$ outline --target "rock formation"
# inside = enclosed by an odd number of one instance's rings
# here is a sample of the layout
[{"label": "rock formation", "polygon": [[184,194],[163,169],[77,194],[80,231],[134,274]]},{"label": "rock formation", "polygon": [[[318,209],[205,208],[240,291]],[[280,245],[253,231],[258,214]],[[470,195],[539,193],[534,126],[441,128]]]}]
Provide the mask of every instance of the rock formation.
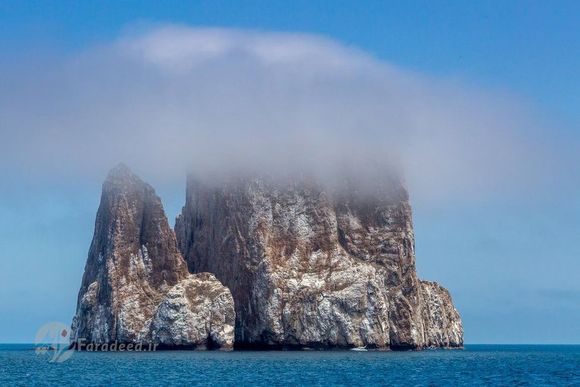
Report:
[{"label": "rock formation", "polygon": [[93,237],[79,295],[71,336],[72,343],[131,343],[158,344],[160,348],[232,348],[234,344],[240,348],[347,348],[363,346],[380,349],[419,349],[427,347],[463,347],[463,327],[448,291],[436,283],[419,280],[416,273],[412,218],[407,191],[399,180],[394,178],[366,187],[351,180],[336,186],[316,183],[304,178],[281,181],[265,178],[234,178],[214,181],[210,184],[188,179],[186,203],[176,223],[176,236],[169,226],[159,198],[153,189],[121,165],[111,171],[104,184]]},{"label": "rock formation", "polygon": [[71,342],[99,343],[151,343],[170,348],[178,347],[205,348],[232,348],[235,316],[232,295],[213,275],[206,273],[192,275],[188,272],[186,264],[177,247],[174,233],[169,226],[160,200],[153,188],[136,177],[127,167],[120,165],[110,172],[104,184],[93,237],[78,298],[77,311],[73,321]]},{"label": "rock formation", "polygon": [[447,291],[435,283],[419,281],[415,267],[414,237],[407,191],[399,180],[393,179],[368,190],[358,190],[356,185],[336,190],[331,190],[304,180],[282,183],[266,179],[250,179],[236,178],[212,184],[203,184],[193,179],[188,179],[186,203],[175,225],[179,247],[187,262],[191,272],[211,272],[231,290],[235,303],[236,314],[235,331],[237,346],[250,348],[357,347],[404,349],[419,349],[430,346],[441,347],[462,347],[463,332],[460,318]]},{"label": "rock formation", "polygon": [[462,323],[459,314],[453,305],[451,297],[447,290],[435,282],[425,281],[421,281],[422,313],[423,322],[425,329],[424,333],[425,337],[425,345],[429,347],[455,347],[462,346],[463,340],[463,332]]}]

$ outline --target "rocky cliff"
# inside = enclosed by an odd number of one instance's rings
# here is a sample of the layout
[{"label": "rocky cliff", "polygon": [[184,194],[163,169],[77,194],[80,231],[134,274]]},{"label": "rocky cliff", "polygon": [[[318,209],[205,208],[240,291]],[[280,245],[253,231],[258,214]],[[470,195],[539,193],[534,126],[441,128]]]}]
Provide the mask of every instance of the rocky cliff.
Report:
[{"label": "rocky cliff", "polygon": [[73,343],[129,343],[158,344],[162,348],[232,348],[234,343],[241,348],[346,348],[364,346],[381,349],[419,349],[427,347],[461,347],[464,341],[461,320],[446,289],[433,282],[418,280],[415,267],[414,238],[408,194],[399,180],[393,179],[362,188],[351,181],[338,186],[322,185],[306,179],[285,180],[234,178],[208,184],[188,179],[186,203],[176,223],[177,238],[169,226],[159,198],[153,189],[121,165],[110,172],[104,184],[93,237],[79,295],[71,336]]},{"label": "rocky cliff", "polygon": [[211,272],[230,289],[234,297],[236,313],[235,333],[237,346],[255,348],[351,347],[366,346],[371,348],[420,349],[428,346],[443,347],[462,347],[463,339],[461,321],[447,290],[434,283],[419,281],[415,268],[414,237],[408,194],[400,181],[393,179],[361,191],[353,184],[334,190],[303,180],[282,183],[266,179],[250,179],[236,178],[208,185],[192,179],[188,179],[186,203],[176,223],[178,243],[191,272]]},{"label": "rocky cliff", "polygon": [[78,298],[77,311],[73,321],[71,339],[74,343],[83,341],[87,343],[154,343],[162,347],[229,348],[233,346],[234,321],[235,317],[232,295],[213,275],[207,273],[191,275],[177,247],[175,236],[167,221],[161,202],[152,187],[142,181],[121,164],[110,172],[103,186],[101,200],[95,224],[95,229]]}]

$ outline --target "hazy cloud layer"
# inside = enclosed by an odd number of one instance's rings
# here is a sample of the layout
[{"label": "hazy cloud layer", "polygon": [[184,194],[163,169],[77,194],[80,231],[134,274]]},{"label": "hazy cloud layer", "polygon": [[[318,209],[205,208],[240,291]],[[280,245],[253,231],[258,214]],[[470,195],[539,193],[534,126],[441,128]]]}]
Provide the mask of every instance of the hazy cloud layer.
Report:
[{"label": "hazy cloud layer", "polygon": [[325,175],[337,174],[345,165],[362,174],[371,166],[380,169],[395,165],[402,166],[415,195],[445,197],[451,194],[488,194],[507,187],[529,185],[546,171],[553,152],[533,139],[538,128],[513,97],[499,93],[492,93],[406,71],[333,41],[315,36],[167,26],[121,37],[116,41],[66,58],[37,60],[2,65],[0,97],[0,160],[3,168],[41,175],[101,177],[105,170],[119,161],[168,179],[182,179],[187,169],[199,174],[259,169],[278,174],[304,169]]}]

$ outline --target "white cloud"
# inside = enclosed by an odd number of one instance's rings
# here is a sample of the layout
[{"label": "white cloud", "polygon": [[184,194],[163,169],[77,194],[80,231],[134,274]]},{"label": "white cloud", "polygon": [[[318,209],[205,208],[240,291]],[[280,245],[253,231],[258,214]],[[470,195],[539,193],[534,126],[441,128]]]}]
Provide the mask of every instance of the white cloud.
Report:
[{"label": "white cloud", "polygon": [[444,197],[451,195],[484,194],[524,182],[542,168],[536,153],[546,151],[531,139],[530,119],[511,96],[483,91],[404,70],[333,41],[312,35],[253,32],[219,29],[196,29],[180,26],[164,26],[143,33],[123,36],[116,41],[58,61],[36,61],[33,65],[5,67],[0,79],[5,86],[0,91],[1,159],[3,168],[19,168],[39,174],[102,176],[103,171],[119,161],[160,176],[182,179],[186,170],[209,174],[235,169],[263,168],[275,172],[302,169],[328,174],[348,165],[361,173],[369,164],[384,168],[396,162],[403,167],[415,196]]}]

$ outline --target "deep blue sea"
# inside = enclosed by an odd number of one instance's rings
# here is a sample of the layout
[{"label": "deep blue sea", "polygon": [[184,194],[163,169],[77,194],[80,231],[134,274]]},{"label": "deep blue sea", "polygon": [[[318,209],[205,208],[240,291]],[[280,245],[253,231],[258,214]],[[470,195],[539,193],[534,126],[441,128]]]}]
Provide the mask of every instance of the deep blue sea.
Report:
[{"label": "deep blue sea", "polygon": [[518,386],[539,385],[580,386],[580,346],[492,345],[469,345],[463,350],[429,350],[418,352],[289,351],[263,351],[204,352],[180,351],[148,352],[102,352],[96,353],[76,352],[66,361],[59,363],[49,363],[50,355],[36,353],[33,345],[8,344],[0,346],[0,386],[9,385],[183,385],[404,385],[514,385]]}]

